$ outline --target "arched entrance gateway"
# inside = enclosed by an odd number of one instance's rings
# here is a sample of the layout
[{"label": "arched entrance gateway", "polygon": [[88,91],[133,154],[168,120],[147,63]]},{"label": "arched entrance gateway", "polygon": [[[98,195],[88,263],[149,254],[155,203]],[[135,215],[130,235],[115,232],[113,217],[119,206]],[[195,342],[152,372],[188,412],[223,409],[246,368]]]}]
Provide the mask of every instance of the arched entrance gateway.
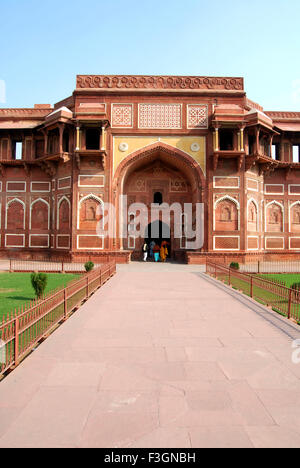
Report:
[{"label": "arched entrance gateway", "polygon": [[[189,155],[160,141],[147,147],[137,151],[126,157],[120,164],[116,171],[114,182],[115,205],[117,209],[117,248],[132,251],[132,259],[140,259],[142,247],[145,239],[149,243],[152,238],[158,243],[167,240],[169,244],[169,255],[172,259],[181,260],[185,258],[185,232],[184,213],[178,217],[171,209],[169,223],[166,219],[168,207],[174,204],[179,205],[184,211],[184,204],[190,204],[194,207],[196,203],[204,201],[205,180],[201,168]],[[120,195],[127,195],[127,217],[124,209],[120,204]],[[119,222],[121,209],[123,208],[123,223]],[[122,224],[126,231],[122,238]],[[175,234],[179,229],[181,233],[180,238]],[[145,208],[142,214],[142,204]]]}]

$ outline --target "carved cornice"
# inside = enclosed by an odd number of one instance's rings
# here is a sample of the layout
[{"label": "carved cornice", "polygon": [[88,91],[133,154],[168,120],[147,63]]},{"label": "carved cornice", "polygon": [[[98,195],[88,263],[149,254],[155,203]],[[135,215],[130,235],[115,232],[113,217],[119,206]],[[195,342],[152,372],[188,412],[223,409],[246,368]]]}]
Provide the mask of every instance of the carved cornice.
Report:
[{"label": "carved cornice", "polygon": [[32,109],[28,108],[28,109],[24,108],[18,109],[17,108],[13,109],[2,109],[4,108],[0,109],[0,117],[27,117],[27,116],[31,118],[33,117],[37,117],[39,118],[47,115],[52,112],[52,109]]},{"label": "carved cornice", "polygon": [[257,103],[247,98],[246,101],[246,106],[251,109],[252,108],[254,108],[262,112],[264,112],[264,110],[262,106],[261,106]]},{"label": "carved cornice", "polygon": [[272,118],[277,119],[300,119],[300,112],[290,112],[272,111],[266,111],[265,114]]},{"label": "carved cornice", "polygon": [[172,90],[176,89],[181,90],[189,89],[190,90],[209,89],[242,91],[244,88],[244,83],[243,78],[235,77],[205,77],[183,76],[129,76],[93,75],[77,75],[77,89],[85,89],[89,88],[104,89],[147,89],[168,90]]}]

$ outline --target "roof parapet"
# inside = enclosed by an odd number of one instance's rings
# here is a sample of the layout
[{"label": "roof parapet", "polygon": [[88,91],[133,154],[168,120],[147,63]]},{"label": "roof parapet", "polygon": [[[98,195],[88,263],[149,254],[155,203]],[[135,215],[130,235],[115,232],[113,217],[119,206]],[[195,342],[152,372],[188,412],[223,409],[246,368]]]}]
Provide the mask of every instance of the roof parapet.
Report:
[{"label": "roof parapet", "polygon": [[190,90],[211,90],[244,91],[244,79],[241,77],[210,77],[188,76],[155,76],[133,75],[77,75],[76,89],[106,89],[141,90],[149,89],[156,90],[177,90],[181,91]]}]

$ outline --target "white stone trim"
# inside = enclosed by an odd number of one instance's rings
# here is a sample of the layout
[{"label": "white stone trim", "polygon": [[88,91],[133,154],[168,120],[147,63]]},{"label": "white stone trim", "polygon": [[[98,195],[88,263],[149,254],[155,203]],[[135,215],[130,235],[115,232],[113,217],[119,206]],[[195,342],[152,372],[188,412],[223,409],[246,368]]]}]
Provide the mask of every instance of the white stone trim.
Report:
[{"label": "white stone trim", "polygon": [[291,239],[299,239],[300,241],[300,236],[290,236],[289,239],[289,250],[293,250],[300,251],[300,247],[298,248],[292,248],[291,245]]},{"label": "white stone trim", "polygon": [[62,198],[61,197],[57,203],[57,230],[59,230],[59,213],[60,205],[65,199],[68,202],[69,206],[69,228],[71,224],[71,203],[67,196],[64,195]]},{"label": "white stone trim", "polygon": [[[131,235],[129,235],[128,238],[128,249],[130,249],[134,250],[135,248],[136,240],[135,236]],[[133,246],[131,245],[130,244],[130,239],[133,239],[134,243],[133,241]]]},{"label": "white stone trim", "polygon": [[[240,249],[240,236],[238,235],[234,236],[236,235],[214,235],[213,238],[213,250],[216,251],[239,251]],[[228,248],[230,249],[221,248],[223,249],[217,249],[215,246],[215,240],[218,238],[238,238],[238,248],[236,249]]]},{"label": "white stone trim", "polygon": [[[79,234],[81,235],[77,235],[77,250],[88,250],[86,249],[93,250],[104,250],[104,235],[85,234]],[[95,237],[99,239],[100,237],[102,240],[102,247],[79,247],[80,236],[81,237]]]},{"label": "white stone trim", "polygon": [[[5,247],[12,248],[24,248],[25,246],[25,234],[11,233],[6,233],[5,236]],[[11,235],[20,237],[20,235],[23,239],[23,244],[21,245],[7,245],[7,236],[11,236]]]},{"label": "white stone trim", "polygon": [[297,187],[299,187],[300,189],[300,184],[289,184],[288,187],[288,195],[293,196],[300,196],[300,191],[299,189],[299,193],[291,193],[290,188],[294,186]]},{"label": "white stone trim", "polygon": [[181,236],[180,239],[180,249],[185,250],[186,250],[187,237],[185,236]]},{"label": "white stone trim", "polygon": [[[71,179],[72,181],[71,176],[66,176],[68,177],[59,178],[57,181],[57,190],[63,190],[71,188],[71,183],[72,185]],[[70,181],[70,185],[65,187],[59,187],[59,182],[63,180],[67,180],[68,178]]]},{"label": "white stone trim", "polygon": [[[70,235],[68,234],[57,234],[56,239],[56,247],[57,249],[61,249],[65,250],[66,249],[70,249]],[[59,247],[58,244],[58,239],[61,237],[68,237],[69,241],[69,243],[67,247]]]},{"label": "white stone trim", "polygon": [[[48,234],[30,234],[29,237],[29,247],[32,248],[50,248],[50,235]],[[48,242],[47,246],[32,246],[31,243],[31,239],[32,237],[36,237],[38,236],[43,237],[47,237]]]},{"label": "white stone trim", "polygon": [[264,226],[264,200],[261,200],[261,208],[260,215],[261,227],[261,231],[264,232],[265,232],[266,226]]},{"label": "white stone trim", "polygon": [[[101,174],[100,175],[90,174],[80,174],[78,177],[78,186],[81,187],[86,187],[90,188],[94,187],[99,188],[99,187],[103,188],[105,185],[105,176]],[[101,184],[97,185],[82,185],[80,182],[82,177],[87,177],[102,178],[103,182],[101,186]]]},{"label": "white stone trim", "polygon": [[[276,236],[266,236],[265,239],[265,250],[284,250],[284,239],[285,239],[284,237]],[[283,246],[280,248],[267,248],[267,239],[281,239],[283,242]]]},{"label": "white stone trim", "polygon": [[[30,190],[33,193],[47,192],[47,193],[51,191],[51,182],[45,181],[31,181]],[[33,184],[36,184],[34,183],[39,183],[48,184],[49,189],[47,190],[33,190]]]},{"label": "white stone trim", "polygon": [[[264,184],[264,194],[267,195],[275,195],[277,196],[284,195],[284,184]],[[275,186],[282,187],[282,192],[278,192],[277,194],[277,192],[273,193],[275,192],[267,192],[266,189],[267,186]]]},{"label": "white stone trim", "polygon": [[291,210],[293,207],[294,206],[298,204],[300,207],[300,200],[298,200],[294,202],[289,206],[288,213],[288,218],[289,232],[293,232],[291,230],[292,221],[291,214]]},{"label": "white stone trim", "polygon": [[25,202],[21,200],[18,198],[14,198],[8,201],[7,200],[5,211],[5,229],[7,229],[7,218],[8,208],[10,204],[14,202],[18,202],[22,204],[23,205],[24,213],[23,225],[23,229],[25,229],[26,217],[26,206]]},{"label": "white stone trim", "polygon": [[247,222],[247,232],[248,230],[248,211],[250,203],[253,202],[255,204],[257,211],[257,220],[256,225],[257,223],[256,230],[258,232],[259,232],[260,222],[259,224],[260,214],[259,205],[257,201],[252,197],[248,200],[247,205],[247,212],[246,216]]},{"label": "white stone trim", "polygon": [[44,199],[39,197],[39,198],[33,201],[30,206],[30,210],[29,229],[32,229],[32,224],[31,226],[32,220],[32,211],[33,205],[39,201],[43,202],[44,203],[48,206],[48,231],[50,228],[50,206],[49,202]]},{"label": "white stone trim", "polygon": [[217,205],[222,201],[226,200],[226,199],[231,201],[235,203],[237,207],[238,215],[238,231],[240,231],[240,203],[234,198],[229,195],[225,195],[215,201],[214,205],[213,214],[213,229],[215,232],[216,220],[216,215],[215,217],[216,209]]},{"label": "white stone trim", "polygon": [[[228,189],[232,190],[239,189],[240,187],[240,177],[238,176],[213,176],[213,188],[218,189]],[[238,185],[234,186],[219,186],[215,185],[216,179],[238,179]]]},{"label": "white stone trim", "polygon": [[[100,203],[102,207],[103,210],[104,206],[104,203],[102,199],[96,195],[90,193],[80,199],[79,199],[77,211],[77,229],[80,229],[80,209],[82,202],[90,198],[92,198]],[[103,221],[104,223],[104,218]],[[103,225],[102,228],[104,227]]]},{"label": "white stone trim", "polygon": [[[255,179],[246,177],[248,178],[246,178],[247,186],[247,190],[250,191],[259,192],[259,182],[261,182]],[[256,183],[257,185],[257,189],[249,188],[248,183],[248,181],[252,181]]]},{"label": "white stone trim", "polygon": [[274,232],[272,231],[267,231],[267,210],[270,205],[275,204],[281,208],[282,210],[282,231],[279,232],[285,232],[284,228],[285,224],[285,212],[283,204],[275,200],[273,200],[265,204],[265,220],[264,218],[265,226],[265,232]]},{"label": "white stone trim", "polygon": [[[11,193],[25,193],[26,191],[26,185],[27,187],[26,181],[22,180],[13,181],[9,180],[10,181],[6,181],[6,192]],[[23,183],[24,185],[24,190],[9,190],[8,188],[8,184],[12,184],[13,183]]]}]

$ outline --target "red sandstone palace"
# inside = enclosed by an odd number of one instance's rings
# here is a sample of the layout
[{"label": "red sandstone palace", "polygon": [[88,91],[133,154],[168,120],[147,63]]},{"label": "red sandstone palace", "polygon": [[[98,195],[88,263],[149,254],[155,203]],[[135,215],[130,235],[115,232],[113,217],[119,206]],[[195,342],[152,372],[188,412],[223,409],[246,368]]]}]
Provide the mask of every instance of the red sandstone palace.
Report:
[{"label": "red sandstone palace", "polygon": [[205,231],[203,248],[196,251],[186,251],[184,239],[174,239],[172,224],[170,238],[171,258],[189,262],[201,262],[208,256],[246,259],[250,257],[291,258],[300,254],[300,112],[269,112],[245,96],[243,78],[160,76],[77,76],[77,84],[73,95],[54,105],[36,105],[31,109],[0,109],[0,198],[1,228],[0,251],[2,257],[47,258],[65,257],[73,259],[90,256],[101,261],[112,259],[122,262],[141,256],[142,238],[135,238],[134,219],[128,218],[128,236],[120,239],[120,226],[116,221],[114,237],[104,238],[96,234],[97,208],[105,202],[113,203],[118,211],[118,201],[121,194],[127,195],[129,203],[141,202],[149,206],[154,202],[203,203],[205,208]]}]

